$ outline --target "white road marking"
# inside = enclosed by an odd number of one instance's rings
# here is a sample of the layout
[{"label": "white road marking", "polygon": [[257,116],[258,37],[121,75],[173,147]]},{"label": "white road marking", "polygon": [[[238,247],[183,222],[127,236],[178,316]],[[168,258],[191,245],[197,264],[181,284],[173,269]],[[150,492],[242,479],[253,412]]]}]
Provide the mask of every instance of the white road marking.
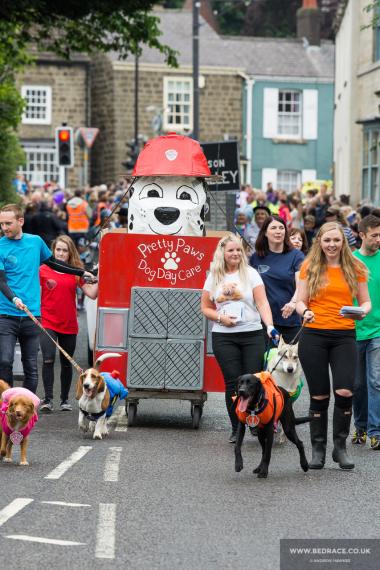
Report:
[{"label": "white road marking", "polygon": [[114,427],[117,423],[120,417],[122,417],[125,413],[125,409],[121,404],[114,412],[107,422],[107,425],[110,427]]},{"label": "white road marking", "polygon": [[106,460],[104,471],[104,481],[111,482],[117,482],[119,478],[119,467],[122,449],[122,447],[110,447]]},{"label": "white road marking", "polygon": [[[0,527],[4,524],[12,517],[22,510],[25,507],[33,501],[33,499],[27,498],[16,498],[10,503],[0,511]],[[3,490],[4,492],[4,487]]]},{"label": "white road marking", "polygon": [[26,535],[6,535],[6,538],[10,539],[27,541],[32,542],[57,545],[68,546],[86,545],[86,543],[80,542],[71,541],[55,539],[51,539],[43,537],[39,537]]},{"label": "white road marking", "polygon": [[77,450],[48,474],[45,478],[54,480],[58,479],[69,469],[85,455],[93,448],[90,446],[80,446]]},{"label": "white road marking", "polygon": [[128,418],[126,414],[125,413],[125,409],[121,408],[123,413],[119,414],[117,422],[115,429],[115,432],[126,432],[128,428]]},{"label": "white road marking", "polygon": [[98,519],[96,543],[95,556],[97,558],[102,558],[113,559],[115,556],[115,532],[116,510],[116,504],[110,503],[99,503],[99,515]]},{"label": "white road marking", "polygon": [[89,504],[72,503],[59,501],[41,501],[42,504],[48,504],[60,506],[75,507],[91,507],[91,505]]}]

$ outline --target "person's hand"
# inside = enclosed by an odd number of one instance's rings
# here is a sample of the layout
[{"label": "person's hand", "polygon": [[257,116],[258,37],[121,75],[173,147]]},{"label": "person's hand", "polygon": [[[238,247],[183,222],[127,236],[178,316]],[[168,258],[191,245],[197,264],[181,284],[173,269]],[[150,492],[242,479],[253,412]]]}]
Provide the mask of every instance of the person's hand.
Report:
[{"label": "person's hand", "polygon": [[231,327],[236,326],[236,322],[237,318],[236,316],[232,316],[223,314],[220,318],[220,324],[224,325],[222,326]]},{"label": "person's hand", "polygon": [[82,277],[86,284],[94,284],[98,282],[98,279],[93,274],[88,271],[85,271],[82,276]]},{"label": "person's hand", "polygon": [[304,321],[308,323],[311,323],[315,321],[315,317],[314,312],[308,309],[304,311],[303,316]]},{"label": "person's hand", "polygon": [[25,310],[26,306],[19,297],[14,297],[12,301],[16,307],[20,310]]},{"label": "person's hand", "polygon": [[278,343],[280,338],[280,334],[275,328],[273,325],[268,325],[267,328],[267,334],[270,339],[276,344]]},{"label": "person's hand", "polygon": [[291,316],[295,309],[295,303],[291,301],[287,303],[281,308],[281,311],[282,317],[286,319]]}]

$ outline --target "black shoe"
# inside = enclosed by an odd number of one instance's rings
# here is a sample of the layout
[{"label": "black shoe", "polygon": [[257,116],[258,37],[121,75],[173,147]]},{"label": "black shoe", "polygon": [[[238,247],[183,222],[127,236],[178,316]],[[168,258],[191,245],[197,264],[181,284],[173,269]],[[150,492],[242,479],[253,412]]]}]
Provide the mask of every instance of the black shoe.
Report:
[{"label": "black shoe", "polygon": [[310,423],[310,434],[312,446],[312,458],[309,464],[309,469],[323,469],[325,462],[327,439],[328,415],[327,410],[320,411],[310,410],[309,413],[314,418]]},{"label": "black shoe", "polygon": [[347,409],[341,409],[334,405],[333,426],[333,434],[334,448],[332,454],[333,461],[339,464],[339,468],[347,470],[352,469],[356,466],[348,455],[346,447],[346,441],[349,434],[352,411],[351,408]]},{"label": "black shoe", "polygon": [[232,430],[231,434],[228,441],[230,442],[228,443],[234,443],[232,444],[236,443],[236,430]]}]

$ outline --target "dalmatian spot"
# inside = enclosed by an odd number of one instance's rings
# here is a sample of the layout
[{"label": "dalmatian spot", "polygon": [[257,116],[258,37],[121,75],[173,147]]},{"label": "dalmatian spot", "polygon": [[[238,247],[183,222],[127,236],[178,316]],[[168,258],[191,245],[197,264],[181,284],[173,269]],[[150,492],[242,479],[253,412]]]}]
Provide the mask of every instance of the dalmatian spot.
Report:
[{"label": "dalmatian spot", "polygon": [[56,289],[57,283],[56,281],[52,279],[48,279],[46,282],[46,287],[50,290]]},{"label": "dalmatian spot", "polygon": [[170,253],[166,251],[163,258],[161,258],[161,262],[164,263],[164,269],[170,270],[170,269],[174,270],[178,269],[178,263],[180,262],[180,258],[178,257],[177,256],[175,252]]}]

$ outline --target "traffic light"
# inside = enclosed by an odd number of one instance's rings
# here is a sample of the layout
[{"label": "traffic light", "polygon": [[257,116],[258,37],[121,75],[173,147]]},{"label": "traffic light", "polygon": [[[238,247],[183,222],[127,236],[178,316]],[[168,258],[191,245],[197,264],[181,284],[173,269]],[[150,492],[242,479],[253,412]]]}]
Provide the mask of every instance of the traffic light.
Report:
[{"label": "traffic light", "polygon": [[122,165],[128,170],[132,171],[134,167],[138,157],[140,149],[138,143],[133,139],[126,143],[127,148],[128,146],[127,155],[127,160],[122,162]]},{"label": "traffic light", "polygon": [[74,146],[73,131],[72,127],[61,126],[63,127],[57,127],[55,131],[56,157],[56,161],[58,166],[65,167],[74,167]]}]

